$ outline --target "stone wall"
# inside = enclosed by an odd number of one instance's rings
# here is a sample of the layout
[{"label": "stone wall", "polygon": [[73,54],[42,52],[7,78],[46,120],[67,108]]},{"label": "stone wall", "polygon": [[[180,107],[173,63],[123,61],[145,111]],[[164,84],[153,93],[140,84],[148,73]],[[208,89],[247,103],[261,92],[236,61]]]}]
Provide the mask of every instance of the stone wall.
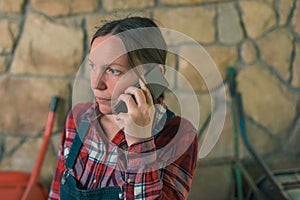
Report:
[{"label": "stone wall", "polygon": [[[126,1],[116,0],[13,0],[0,0],[0,139],[0,170],[19,170],[31,172],[42,143],[42,138],[52,95],[57,95],[64,100],[60,102],[51,139],[41,174],[42,181],[48,186],[52,177],[64,119],[72,103],[71,99],[73,82],[77,71],[89,48],[89,42],[95,26],[100,26],[103,21],[130,15],[148,16],[157,20],[161,26],[182,32],[199,42],[214,60],[226,85],[226,69],[232,65],[237,71],[238,90],[242,92],[245,109],[248,134],[255,148],[272,167],[277,168],[296,165],[300,150],[298,143],[300,139],[300,118],[299,111],[300,81],[300,0],[130,0]],[[211,167],[216,161],[233,156],[232,117],[230,111],[230,99],[228,96],[228,105],[226,119],[221,136],[213,150],[206,158],[199,160],[199,171],[197,171],[190,198],[195,199],[207,195],[212,199],[229,199],[232,194],[232,178],[230,174],[230,164],[226,163]],[[179,57],[170,55],[167,62],[187,78],[196,92],[201,108],[201,117],[200,126],[201,134],[207,127],[207,120],[211,114],[209,94],[200,74],[195,73],[191,65]],[[171,87],[182,92],[189,100],[189,93],[185,93],[185,89],[173,74],[167,74],[172,80]],[[240,156],[246,160],[251,158],[240,142]],[[166,100],[176,109],[174,98],[170,94]],[[208,181],[217,177],[222,177],[218,183]],[[221,191],[217,193],[213,191],[221,187]],[[206,190],[205,195],[201,191]]]}]

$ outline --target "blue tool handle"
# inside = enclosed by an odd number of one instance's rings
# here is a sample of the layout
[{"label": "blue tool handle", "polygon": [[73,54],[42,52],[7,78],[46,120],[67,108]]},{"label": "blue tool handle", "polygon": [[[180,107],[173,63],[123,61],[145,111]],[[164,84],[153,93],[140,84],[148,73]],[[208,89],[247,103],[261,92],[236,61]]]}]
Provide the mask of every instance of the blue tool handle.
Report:
[{"label": "blue tool handle", "polygon": [[51,112],[55,112],[57,107],[58,99],[60,99],[56,96],[55,95],[52,99],[51,106],[50,105],[50,110]]},{"label": "blue tool handle", "polygon": [[235,71],[233,67],[228,67],[227,72],[228,78],[228,82],[229,90],[231,97],[234,97],[236,93],[236,86],[235,75],[236,75]]}]

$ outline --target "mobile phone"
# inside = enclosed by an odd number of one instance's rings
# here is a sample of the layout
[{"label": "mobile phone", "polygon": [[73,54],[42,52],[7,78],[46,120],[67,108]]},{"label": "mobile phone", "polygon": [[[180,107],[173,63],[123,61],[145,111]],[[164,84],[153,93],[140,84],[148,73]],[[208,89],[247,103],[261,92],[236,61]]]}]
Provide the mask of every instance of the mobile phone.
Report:
[{"label": "mobile phone", "polygon": [[[153,100],[157,99],[166,89],[169,85],[166,79],[157,65],[156,67],[152,68],[149,72],[145,74],[145,83],[150,92],[152,96]],[[124,101],[119,101],[113,108],[113,113],[117,114],[123,112],[123,113],[127,113],[128,111],[128,109]],[[140,84],[138,82],[133,86],[140,88]]]}]

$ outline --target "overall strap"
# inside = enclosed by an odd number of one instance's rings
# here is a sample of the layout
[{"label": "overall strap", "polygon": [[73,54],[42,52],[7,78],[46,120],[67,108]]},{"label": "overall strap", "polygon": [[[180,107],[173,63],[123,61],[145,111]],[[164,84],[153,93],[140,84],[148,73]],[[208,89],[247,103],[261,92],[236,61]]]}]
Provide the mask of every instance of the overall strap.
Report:
[{"label": "overall strap", "polygon": [[174,112],[173,112],[168,109],[166,111],[167,117],[166,122],[170,120],[172,118],[176,116]]},{"label": "overall strap", "polygon": [[[175,117],[176,117],[175,113],[171,111],[168,109],[166,111],[166,119],[164,124],[162,125],[164,125],[171,119]],[[156,141],[159,135],[159,133],[154,135],[154,140]]]},{"label": "overall strap", "polygon": [[77,131],[77,134],[76,134],[71,147],[65,164],[66,168],[71,169],[72,169],[75,163],[84,139],[88,131],[90,126],[90,122],[88,120],[86,115],[82,120],[80,125]]}]

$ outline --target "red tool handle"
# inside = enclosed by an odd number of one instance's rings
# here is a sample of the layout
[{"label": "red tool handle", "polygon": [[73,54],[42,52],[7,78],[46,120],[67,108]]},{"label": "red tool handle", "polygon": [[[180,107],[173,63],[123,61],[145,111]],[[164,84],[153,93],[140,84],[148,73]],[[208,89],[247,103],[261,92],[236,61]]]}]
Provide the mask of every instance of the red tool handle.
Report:
[{"label": "red tool handle", "polygon": [[35,183],[40,171],[43,161],[49,142],[52,131],[53,124],[55,115],[56,107],[57,107],[58,97],[54,96],[52,99],[51,105],[50,108],[50,112],[48,113],[48,117],[44,134],[43,143],[40,152],[39,152],[37,160],[35,164],[34,169],[29,179],[29,181],[24,192],[22,196],[22,200],[27,200],[29,194],[32,188]]}]

